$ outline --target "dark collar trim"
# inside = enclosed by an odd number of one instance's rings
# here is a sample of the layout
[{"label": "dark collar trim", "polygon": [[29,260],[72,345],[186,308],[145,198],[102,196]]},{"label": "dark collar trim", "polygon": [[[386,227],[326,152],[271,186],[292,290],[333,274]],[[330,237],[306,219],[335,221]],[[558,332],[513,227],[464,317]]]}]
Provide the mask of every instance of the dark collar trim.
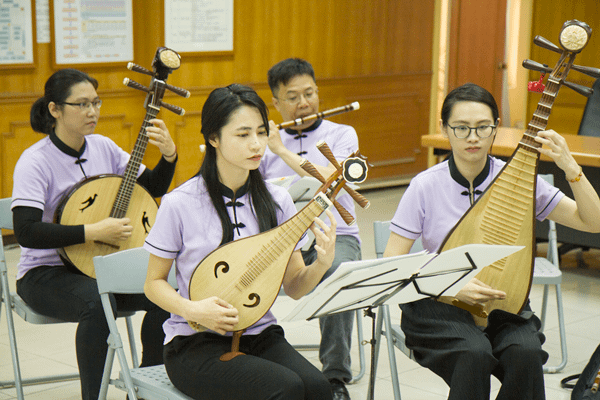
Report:
[{"label": "dark collar trim", "polygon": [[68,155],[79,159],[84,152],[86,148],[87,143],[84,138],[84,143],[80,151],[76,151],[67,145],[58,138],[53,129],[49,136],[51,141],[59,150]]},{"label": "dark collar trim", "polygon": [[[469,189],[470,185],[468,181],[459,171],[456,165],[452,153],[448,159],[450,173],[452,178],[460,185]],[[480,173],[475,179],[473,183],[473,188],[477,187],[483,183],[489,174],[490,169],[491,161],[490,157],[488,155],[484,169]]]},{"label": "dark collar trim", "polygon": [[301,130],[296,130],[288,128],[285,129],[285,132],[291,135],[297,135],[300,133],[313,131],[317,129],[321,124],[323,120],[324,119],[317,119],[313,124],[306,128]]},{"label": "dark collar trim", "polygon": [[235,194],[230,188],[229,188],[223,184],[224,183],[219,182],[222,195],[231,199],[237,199],[241,197],[246,194],[249,190],[250,184],[250,178],[248,178],[248,179],[243,186],[238,189]]}]

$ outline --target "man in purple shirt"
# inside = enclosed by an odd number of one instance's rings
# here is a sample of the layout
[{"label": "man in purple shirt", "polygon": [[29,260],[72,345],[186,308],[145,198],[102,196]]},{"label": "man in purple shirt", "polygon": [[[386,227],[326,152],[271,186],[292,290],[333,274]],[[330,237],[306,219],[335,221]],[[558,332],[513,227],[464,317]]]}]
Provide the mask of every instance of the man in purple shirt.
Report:
[{"label": "man in purple shirt", "polygon": [[[260,169],[266,179],[288,176],[294,176],[294,182],[304,176],[310,176],[300,166],[303,158],[311,162],[324,178],[329,176],[336,170],[315,146],[320,141],[324,141],[330,148],[336,159],[342,161],[358,149],[358,136],[352,127],[321,119],[279,131],[271,120],[271,133],[266,151]],[[307,61],[296,58],[290,58],[277,63],[268,71],[268,80],[273,96],[273,104],[285,121],[293,120],[319,112],[319,97],[313,68]],[[351,338],[354,312],[350,311],[320,318],[321,338],[319,356],[323,366],[323,372],[330,382],[334,393],[334,400],[350,400],[345,384],[352,379],[350,354]],[[342,219],[338,212],[334,210],[334,214],[337,221],[336,255],[332,266],[323,279],[331,275],[342,262],[361,260],[361,251],[358,224],[348,226]],[[345,192],[336,199],[356,219],[354,200]],[[306,263],[312,262],[317,256],[313,246],[302,253]]]}]

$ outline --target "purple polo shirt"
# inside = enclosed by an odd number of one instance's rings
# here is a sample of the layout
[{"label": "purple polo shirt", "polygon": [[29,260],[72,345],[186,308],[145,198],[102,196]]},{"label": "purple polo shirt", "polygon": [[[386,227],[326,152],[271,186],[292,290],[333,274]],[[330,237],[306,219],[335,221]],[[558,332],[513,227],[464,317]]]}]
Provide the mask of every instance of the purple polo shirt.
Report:
[{"label": "purple polo shirt", "polygon": [[[414,177],[401,199],[396,212],[391,221],[390,230],[398,235],[411,239],[416,239],[421,235],[424,248],[430,252],[437,252],[448,233],[471,206],[468,181],[460,174],[452,158],[432,167]],[[561,191],[538,177],[536,192],[536,218],[542,222],[565,195]],[[480,175],[473,181],[474,191],[474,198],[477,199],[490,184],[506,163],[493,157],[489,157],[486,166]]]},{"label": "purple polo shirt", "polygon": [[[52,223],[57,206],[65,194],[75,185],[87,177],[104,174],[114,174],[123,175],[130,156],[107,137],[96,134],[86,135],[83,150],[76,156],[74,150],[68,148],[54,135],[47,136],[24,151],[15,166],[11,208],[20,206],[31,207],[43,210],[42,222]],[[34,249],[21,247],[21,256],[18,268],[17,279],[23,277],[28,270],[42,265],[63,265],[56,249]],[[145,166],[141,165],[138,176],[145,170]]]},{"label": "purple polo shirt", "polygon": [[[351,126],[339,124],[326,120],[321,120],[301,132],[281,130],[279,132],[283,143],[287,149],[298,154],[315,165],[326,166],[330,163],[315,146],[321,139],[328,145],[336,159],[341,162],[358,149],[358,138],[355,130]],[[294,176],[292,184],[301,178],[281,158],[273,153],[267,148],[261,161],[259,169],[265,179]],[[335,208],[331,209],[337,222],[336,234],[354,236],[360,242],[358,223],[348,227]],[[346,192],[342,192],[335,198],[356,220],[356,214],[354,201]],[[323,220],[330,225],[327,218]]]},{"label": "purple polo shirt", "polygon": [[[201,177],[196,176],[164,196],[163,196],[154,225],[143,247],[156,256],[167,259],[176,259],[176,277],[180,295],[185,298],[189,298],[189,283],[192,275],[198,264],[210,253],[220,245],[222,238],[222,225],[212,203],[204,181]],[[251,197],[246,187],[239,190],[236,197],[230,189],[221,185],[224,195],[224,199],[231,220],[234,225],[234,240],[260,233],[255,212],[251,204]],[[282,209],[276,209],[278,225],[284,222],[296,214],[296,209],[288,192],[279,186],[267,183],[267,187],[274,200]],[[165,343],[170,342],[177,335],[188,336],[196,333],[181,316],[172,313],[163,326],[165,333]],[[245,334],[257,334],[277,321],[269,310],[260,320],[246,330]],[[305,234],[295,249],[301,248],[307,240]]]}]

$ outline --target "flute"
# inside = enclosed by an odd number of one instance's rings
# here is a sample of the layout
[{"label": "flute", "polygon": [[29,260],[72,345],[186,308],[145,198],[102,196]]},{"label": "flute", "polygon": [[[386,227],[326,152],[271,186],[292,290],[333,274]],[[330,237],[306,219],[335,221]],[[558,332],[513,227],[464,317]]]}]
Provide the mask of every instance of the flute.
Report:
[{"label": "flute", "polygon": [[[317,113],[304,117],[298,118],[294,120],[281,123],[277,125],[277,129],[287,128],[293,126],[297,126],[309,121],[313,120],[320,119],[359,109],[360,107],[359,102],[354,102],[348,105],[335,108],[321,112]],[[199,147],[201,153],[205,153],[206,147],[203,143]]]},{"label": "flute", "polygon": [[354,102],[348,105],[335,108],[314,114],[304,117],[298,118],[294,120],[282,123],[277,125],[278,129],[301,125],[309,121],[313,120],[320,119],[359,109],[360,107],[359,102]]}]

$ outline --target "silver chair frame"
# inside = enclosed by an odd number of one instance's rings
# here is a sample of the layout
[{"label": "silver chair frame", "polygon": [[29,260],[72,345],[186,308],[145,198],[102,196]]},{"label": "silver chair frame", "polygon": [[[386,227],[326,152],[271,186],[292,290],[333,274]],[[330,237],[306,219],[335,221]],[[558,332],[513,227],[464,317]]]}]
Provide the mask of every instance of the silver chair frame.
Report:
[{"label": "silver chair frame", "polygon": [[[23,386],[66,381],[79,379],[79,373],[49,375],[23,379],[21,374],[13,315],[13,312],[20,316],[23,320],[33,324],[54,324],[67,322],[40,314],[31,309],[17,293],[10,291],[7,266],[2,236],[0,234],[0,298],[5,308],[14,377],[13,381],[0,381],[0,389],[16,387],[17,399],[24,400]],[[11,198],[0,199],[0,228],[12,230],[13,224],[11,206]],[[126,317],[128,333],[133,362],[137,364],[138,360],[131,317],[135,312],[119,313],[120,317]],[[0,306],[0,317],[2,309]]]}]

